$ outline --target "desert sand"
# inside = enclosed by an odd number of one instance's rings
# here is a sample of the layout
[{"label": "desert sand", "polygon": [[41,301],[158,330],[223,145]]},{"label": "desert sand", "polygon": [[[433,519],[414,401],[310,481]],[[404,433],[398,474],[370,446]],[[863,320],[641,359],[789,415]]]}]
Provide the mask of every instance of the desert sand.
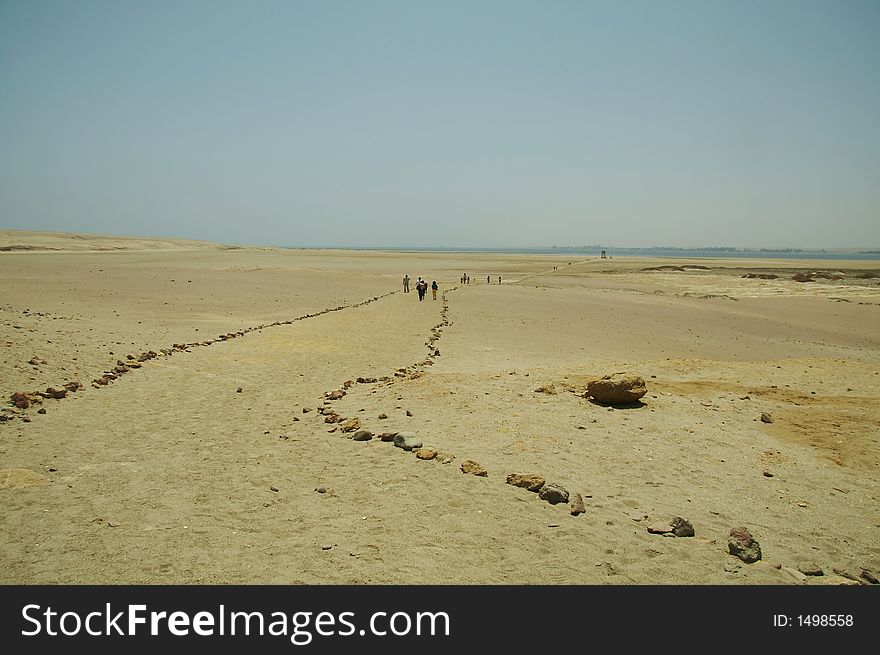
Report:
[{"label": "desert sand", "polygon": [[[869,584],[880,572],[880,281],[877,261],[574,259],[567,255],[458,254],[240,248],[200,242],[0,231],[0,358],[4,419],[0,424],[0,583],[537,584]],[[618,371],[643,377],[648,390],[641,402],[623,407],[604,406],[584,397],[587,381]],[[582,497],[586,512],[572,516],[568,503],[551,504],[505,480],[512,473],[539,475]],[[728,552],[728,534],[743,525],[760,544],[763,559],[747,564]],[[439,282],[438,300],[402,293],[402,275]],[[378,434],[414,431],[428,460],[379,439]],[[677,516],[692,522],[694,537],[675,537],[647,531]],[[330,413],[375,433],[371,440],[355,442]],[[75,380],[83,387],[58,398],[37,395]],[[461,471],[468,459],[486,469],[485,477]],[[830,274],[804,283],[790,278],[806,271]],[[30,394],[27,409],[13,406],[15,392]]]}]

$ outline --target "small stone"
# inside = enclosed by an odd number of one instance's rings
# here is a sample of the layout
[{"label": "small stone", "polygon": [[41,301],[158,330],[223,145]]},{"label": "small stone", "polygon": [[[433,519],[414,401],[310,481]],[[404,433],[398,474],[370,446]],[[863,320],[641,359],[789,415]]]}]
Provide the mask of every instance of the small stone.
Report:
[{"label": "small stone", "polygon": [[342,423],[340,427],[342,432],[345,433],[354,432],[360,429],[361,425],[359,418],[353,418],[347,420]]},{"label": "small stone", "polygon": [[742,567],[740,564],[732,562],[726,562],[724,566],[724,570],[729,573],[736,573],[740,571]]},{"label": "small stone", "polygon": [[319,486],[315,488],[315,490],[316,492],[322,494],[326,493],[327,490],[325,486]]},{"label": "small stone", "polygon": [[557,393],[555,386],[556,385],[550,384],[546,385],[542,385],[534,390],[535,393],[543,393],[549,395],[556,395]]},{"label": "small stone", "polygon": [[411,417],[413,416],[412,412],[410,410],[406,410],[406,416]]},{"label": "small stone", "polygon": [[734,527],[730,532],[728,542],[728,548],[730,553],[747,563],[753,563],[761,559],[762,555],[759,543],[753,537],[746,527]]},{"label": "small stone", "polygon": [[39,414],[46,414],[47,412],[48,411],[44,408],[40,408],[37,412]]},{"label": "small stone", "polygon": [[416,448],[422,448],[422,442],[414,432],[398,432],[393,438],[394,445],[405,450],[410,451]]},{"label": "small stone", "polygon": [[671,534],[673,530],[672,526],[668,523],[652,523],[647,526],[647,532],[654,534]]},{"label": "small stone", "polygon": [[539,498],[548,502],[551,504],[555,504],[568,502],[569,498],[569,494],[567,490],[559,484],[553,483],[546,483],[539,492]]},{"label": "small stone", "polygon": [[861,569],[860,573],[860,577],[865,580],[871,584],[880,584],[880,580],[869,570],[865,569]]},{"label": "small stone", "polygon": [[773,422],[773,420],[770,414],[765,412],[761,414],[760,419],[763,423],[768,423],[768,424]]},{"label": "small stone", "polygon": [[345,391],[341,390],[336,390],[328,392],[324,394],[325,398],[329,400],[337,400],[341,398],[346,395]]},{"label": "small stone", "polygon": [[807,576],[821,576],[825,574],[822,568],[813,562],[802,562],[798,564],[798,570],[802,573]]},{"label": "small stone", "polygon": [[380,434],[378,438],[383,442],[390,442],[394,440],[394,438],[397,434],[397,432],[385,432]]},{"label": "small stone", "polygon": [[432,448],[420,448],[415,450],[416,457],[421,460],[431,460],[437,457],[438,451]]},{"label": "small stone", "polygon": [[488,472],[486,469],[476,462],[471,460],[467,460],[460,465],[460,469],[463,473],[470,474],[481,477],[488,477]]},{"label": "small stone", "polygon": [[584,502],[581,493],[575,493],[571,499],[570,508],[570,513],[572,516],[576,516],[586,512]]},{"label": "small stone", "polygon": [[647,393],[644,380],[639,376],[620,373],[615,373],[589,382],[585,396],[590,397],[600,403],[612,405],[635,403]]},{"label": "small stone", "polygon": [[671,525],[673,534],[677,537],[693,537],[695,533],[692,523],[688,520],[681,517],[675,517],[670,524]]},{"label": "small stone", "polygon": [[321,546],[322,550],[327,551],[331,549],[332,549],[333,545],[329,544],[325,544]]},{"label": "small stone", "polygon": [[352,438],[355,441],[367,441],[373,439],[373,434],[371,431],[364,429],[355,432]]},{"label": "small stone", "polygon": [[383,420],[387,419],[388,418],[387,414],[383,413],[379,414],[381,415],[378,415],[378,419]]},{"label": "small stone", "polygon": [[764,476],[770,478],[774,477],[774,474],[767,470],[764,470],[763,473]]},{"label": "small stone", "polygon": [[238,387],[236,391],[236,393],[242,393],[243,391],[242,387]]},{"label": "small stone", "polygon": [[545,485],[545,480],[542,476],[533,474],[509,474],[506,479],[506,483],[518,487],[527,489],[528,491],[537,492]]},{"label": "small stone", "polygon": [[274,486],[270,486],[270,491],[275,492],[279,492],[279,488],[278,488]]},{"label": "small stone", "polygon": [[303,415],[312,411],[311,408],[307,407],[303,407],[302,410]]}]

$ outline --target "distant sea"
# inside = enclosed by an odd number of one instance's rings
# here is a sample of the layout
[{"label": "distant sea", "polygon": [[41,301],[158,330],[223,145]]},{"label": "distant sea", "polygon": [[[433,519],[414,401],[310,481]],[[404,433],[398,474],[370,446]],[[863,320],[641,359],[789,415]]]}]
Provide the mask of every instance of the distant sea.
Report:
[{"label": "distant sea", "polygon": [[806,259],[839,260],[880,260],[880,250],[808,250],[786,249],[781,250],[735,249],[633,248],[590,247],[491,248],[438,247],[333,247],[333,249],[361,250],[368,251],[469,253],[530,254],[569,256],[578,258],[599,257],[603,249],[608,257],[620,256],[631,257],[681,258]]}]

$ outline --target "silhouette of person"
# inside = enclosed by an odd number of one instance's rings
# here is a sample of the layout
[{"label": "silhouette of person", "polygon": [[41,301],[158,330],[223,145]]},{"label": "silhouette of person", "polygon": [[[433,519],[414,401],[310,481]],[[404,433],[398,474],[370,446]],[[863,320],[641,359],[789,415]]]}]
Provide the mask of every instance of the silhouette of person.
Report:
[{"label": "silhouette of person", "polygon": [[407,273],[403,278],[403,289],[404,293],[409,293],[410,279]]},{"label": "silhouette of person", "polygon": [[433,281],[431,287],[433,296],[433,300],[436,300],[437,298],[438,285],[436,281]]}]

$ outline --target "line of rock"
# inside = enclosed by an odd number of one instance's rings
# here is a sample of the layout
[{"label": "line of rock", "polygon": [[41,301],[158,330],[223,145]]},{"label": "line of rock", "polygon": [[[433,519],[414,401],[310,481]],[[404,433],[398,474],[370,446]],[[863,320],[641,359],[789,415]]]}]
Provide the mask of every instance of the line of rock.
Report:
[{"label": "line of rock", "polygon": [[[130,370],[140,368],[144,362],[164,356],[167,357],[179,352],[191,352],[191,348],[208,346],[240,337],[252,332],[283,325],[289,325],[295,322],[320,316],[332,312],[364,306],[398,292],[394,291],[356,303],[329,308],[287,320],[254,326],[219,335],[217,338],[195,342],[173,344],[171,348],[162,348],[158,351],[150,350],[136,355],[130,354],[126,356],[126,361],[117,360],[116,365],[91,382],[92,387],[98,389],[108,385]],[[18,391],[11,394],[10,399],[11,408],[5,408],[0,415],[0,423],[20,418],[25,422],[30,422],[30,417],[20,414],[20,410],[25,410],[36,404],[42,404],[43,398],[64,399],[68,393],[84,388],[79,381],[70,381],[63,384],[61,390],[51,386],[44,392],[28,392]],[[45,414],[45,408],[41,408],[38,413]]]}]

